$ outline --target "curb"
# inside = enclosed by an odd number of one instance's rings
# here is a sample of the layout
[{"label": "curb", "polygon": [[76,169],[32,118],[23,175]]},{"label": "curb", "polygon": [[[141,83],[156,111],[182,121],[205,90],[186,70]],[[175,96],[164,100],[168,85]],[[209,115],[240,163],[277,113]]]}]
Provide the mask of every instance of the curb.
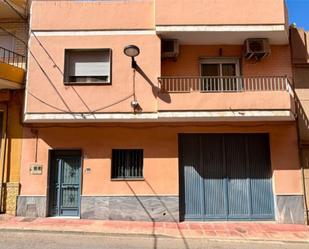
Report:
[{"label": "curb", "polygon": [[180,239],[182,239],[178,237],[160,234],[156,234],[136,233],[120,233],[122,232],[116,233],[96,232],[76,231],[71,231],[65,230],[67,231],[59,230],[39,230],[33,229],[13,228],[0,228],[1,233],[2,232],[13,232],[40,233],[62,234],[81,235],[87,235],[100,236],[104,237],[105,236],[112,236],[116,237],[120,236],[135,237],[154,238],[153,237],[159,238]]},{"label": "curb", "polygon": [[223,242],[229,242],[227,241],[236,242],[241,242],[245,243],[250,241],[258,243],[274,243],[279,244],[277,243],[302,244],[309,244],[309,240],[284,240],[268,239],[246,238],[238,239],[240,238],[222,238],[204,237],[200,238],[196,237],[188,237],[184,238],[180,237],[161,234],[157,234],[135,233],[117,233],[95,232],[74,231],[52,230],[43,230],[16,228],[0,228],[0,232],[21,232],[28,233],[57,234],[80,235],[100,236],[105,237],[132,237],[155,238],[161,238],[181,240],[203,240]]}]

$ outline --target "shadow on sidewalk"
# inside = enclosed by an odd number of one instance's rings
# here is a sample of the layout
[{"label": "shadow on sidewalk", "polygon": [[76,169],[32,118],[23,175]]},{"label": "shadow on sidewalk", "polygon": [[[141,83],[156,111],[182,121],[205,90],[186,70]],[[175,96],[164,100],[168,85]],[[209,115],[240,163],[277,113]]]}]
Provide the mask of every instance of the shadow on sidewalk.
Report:
[{"label": "shadow on sidewalk", "polygon": [[[149,212],[144,204],[140,198],[136,193],[132,187],[130,185],[128,181],[126,181],[126,183],[128,187],[134,195],[134,196],[139,203],[141,207],[142,207],[152,223],[152,235],[154,239],[153,249],[157,249],[158,247],[158,237],[156,234],[156,223],[155,218],[153,218],[150,212]],[[180,228],[178,220],[177,220],[161,198],[158,195],[149,183],[149,182],[145,180],[146,183],[162,206],[167,211],[169,215],[173,220],[172,222],[176,224],[177,228],[178,231],[186,249],[190,249],[188,242]]]}]

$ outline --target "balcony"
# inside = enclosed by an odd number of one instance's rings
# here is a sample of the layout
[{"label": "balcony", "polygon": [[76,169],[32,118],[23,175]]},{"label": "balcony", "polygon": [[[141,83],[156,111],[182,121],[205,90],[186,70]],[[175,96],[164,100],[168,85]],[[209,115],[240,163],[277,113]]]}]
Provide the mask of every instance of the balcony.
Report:
[{"label": "balcony", "polygon": [[24,87],[24,80],[26,71],[25,68],[25,61],[26,63],[25,57],[14,52],[1,47],[0,48],[0,89],[20,89]]},{"label": "balcony", "polygon": [[[158,109],[160,113],[166,113],[166,117],[169,115],[185,120],[188,112],[190,117],[201,118],[209,118],[213,120],[220,120],[220,118],[230,118],[237,117],[252,120],[294,120],[293,96],[290,84],[287,77],[283,76],[253,77],[235,76],[237,77],[162,77],[158,79],[159,82]],[[164,114],[161,114],[161,118],[164,118]],[[232,120],[237,121],[237,118]]]}]

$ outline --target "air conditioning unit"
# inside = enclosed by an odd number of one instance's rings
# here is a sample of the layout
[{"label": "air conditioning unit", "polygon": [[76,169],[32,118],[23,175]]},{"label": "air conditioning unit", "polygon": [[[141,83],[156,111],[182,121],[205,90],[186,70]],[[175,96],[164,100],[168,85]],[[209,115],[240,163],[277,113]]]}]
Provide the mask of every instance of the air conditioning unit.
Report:
[{"label": "air conditioning unit", "polygon": [[172,58],[176,59],[178,57],[179,53],[179,41],[175,39],[163,39],[161,43],[161,52],[162,58]]},{"label": "air conditioning unit", "polygon": [[246,59],[251,59],[253,58],[257,60],[260,60],[264,58],[269,55],[270,55],[271,51],[270,47],[269,40],[265,38],[250,38],[245,41],[245,53],[244,55]]}]

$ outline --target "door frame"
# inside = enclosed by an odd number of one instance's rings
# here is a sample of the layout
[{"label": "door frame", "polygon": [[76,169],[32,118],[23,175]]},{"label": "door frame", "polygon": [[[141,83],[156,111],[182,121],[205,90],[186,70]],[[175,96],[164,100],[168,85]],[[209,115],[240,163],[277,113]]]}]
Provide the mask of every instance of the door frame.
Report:
[{"label": "door frame", "polygon": [[78,211],[78,215],[74,216],[69,216],[72,217],[80,218],[81,214],[81,203],[82,193],[83,173],[83,164],[84,158],[82,149],[78,148],[56,148],[54,149],[49,149],[48,152],[48,167],[47,178],[47,182],[46,197],[47,195],[46,202],[46,215],[49,217],[68,217],[66,216],[50,216],[50,183],[51,169],[52,159],[53,153],[71,152],[76,153],[75,155],[79,154],[80,158],[80,173],[79,190],[79,194]]}]

